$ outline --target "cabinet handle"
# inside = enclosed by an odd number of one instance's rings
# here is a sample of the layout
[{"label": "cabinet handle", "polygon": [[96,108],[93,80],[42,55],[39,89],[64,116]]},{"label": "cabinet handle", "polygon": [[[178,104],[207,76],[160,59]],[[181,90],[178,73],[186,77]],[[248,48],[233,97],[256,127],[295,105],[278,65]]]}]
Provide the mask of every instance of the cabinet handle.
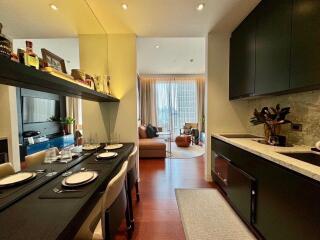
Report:
[{"label": "cabinet handle", "polygon": [[227,185],[228,181],[227,179],[223,179],[223,180]]},{"label": "cabinet handle", "polygon": [[253,189],[251,194],[254,195],[256,194],[254,190]]}]

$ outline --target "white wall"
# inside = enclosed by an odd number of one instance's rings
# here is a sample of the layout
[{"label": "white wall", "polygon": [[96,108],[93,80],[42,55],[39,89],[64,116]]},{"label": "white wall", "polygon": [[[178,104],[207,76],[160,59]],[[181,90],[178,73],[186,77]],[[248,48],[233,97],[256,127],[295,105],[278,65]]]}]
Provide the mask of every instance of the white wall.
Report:
[{"label": "white wall", "polygon": [[66,67],[69,74],[71,73],[71,69],[80,69],[79,46],[79,38],[60,38],[58,39],[13,39],[13,48],[16,53],[17,48],[25,49],[26,47],[25,40],[29,40],[33,42],[33,47],[34,51],[38,56],[42,58],[41,48],[44,48],[57,55],[65,60]]},{"label": "white wall", "polygon": [[[143,38],[139,37],[137,41],[138,70],[139,74],[205,74],[205,38],[197,37],[199,38]],[[158,44],[159,48],[155,48]]]},{"label": "white wall", "polygon": [[16,88],[14,87],[4,85],[0,85],[0,98],[1,108],[2,114],[0,118],[0,137],[6,137],[8,140],[9,160],[13,165],[15,170],[18,171],[20,170],[19,142],[18,124],[16,98]]},{"label": "white wall", "polygon": [[211,133],[241,133],[246,132],[248,111],[248,101],[229,101],[229,42],[230,34],[220,33],[209,33],[207,40],[207,50],[208,54],[207,59],[207,80],[206,125],[207,142],[206,143],[206,179],[210,180],[211,176],[210,172],[211,166]]}]

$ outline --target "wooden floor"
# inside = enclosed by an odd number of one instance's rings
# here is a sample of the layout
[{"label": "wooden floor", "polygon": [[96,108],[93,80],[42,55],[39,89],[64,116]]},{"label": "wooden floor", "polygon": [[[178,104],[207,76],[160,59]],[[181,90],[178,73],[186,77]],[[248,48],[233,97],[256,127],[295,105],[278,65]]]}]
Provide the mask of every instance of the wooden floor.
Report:
[{"label": "wooden floor", "polygon": [[[204,161],[203,157],[192,159],[172,159],[158,160],[154,159],[140,160],[140,188],[141,200],[138,204],[134,199],[135,230],[132,239],[137,240],[181,240],[185,239],[176,201],[175,196],[175,188],[211,188],[215,186],[211,183],[204,181]],[[126,239],[123,227],[116,239]]]}]

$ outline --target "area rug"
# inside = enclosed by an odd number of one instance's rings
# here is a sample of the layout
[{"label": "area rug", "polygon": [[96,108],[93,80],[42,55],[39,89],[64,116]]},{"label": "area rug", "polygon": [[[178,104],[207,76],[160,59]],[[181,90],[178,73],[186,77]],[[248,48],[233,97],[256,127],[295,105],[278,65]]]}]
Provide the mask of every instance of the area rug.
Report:
[{"label": "area rug", "polygon": [[[171,158],[193,158],[201,156],[205,153],[205,147],[203,147],[196,145],[190,145],[189,147],[185,148],[181,147],[177,147],[175,143],[173,142],[172,141],[171,150]],[[169,155],[168,157],[170,157]]]},{"label": "area rug", "polygon": [[183,226],[185,234],[187,240],[250,240],[256,239],[246,226],[236,214],[217,190],[211,189],[175,189],[176,197]]}]

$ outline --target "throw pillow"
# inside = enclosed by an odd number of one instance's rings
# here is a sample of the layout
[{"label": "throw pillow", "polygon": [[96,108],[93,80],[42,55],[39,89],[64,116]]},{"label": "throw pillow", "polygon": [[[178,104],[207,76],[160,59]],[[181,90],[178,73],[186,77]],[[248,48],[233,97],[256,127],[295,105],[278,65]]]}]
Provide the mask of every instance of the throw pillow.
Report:
[{"label": "throw pillow", "polygon": [[145,126],[140,126],[138,130],[139,134],[139,138],[141,139],[148,138],[146,128]]},{"label": "throw pillow", "polygon": [[146,131],[148,138],[152,138],[156,137],[156,133],[152,125],[150,124],[148,124],[147,127]]}]

